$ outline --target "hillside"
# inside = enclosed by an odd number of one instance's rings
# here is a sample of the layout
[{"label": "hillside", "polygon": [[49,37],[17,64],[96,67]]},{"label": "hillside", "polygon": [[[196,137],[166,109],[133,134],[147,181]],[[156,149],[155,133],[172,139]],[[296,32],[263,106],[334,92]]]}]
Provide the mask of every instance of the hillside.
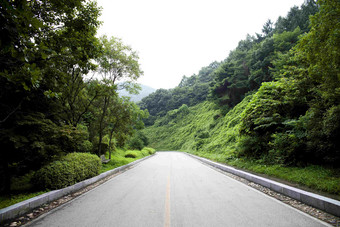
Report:
[{"label": "hillside", "polygon": [[268,20],[264,25],[261,34],[257,34],[240,41],[238,45],[225,60],[214,67],[204,67],[208,73],[200,73],[184,79],[177,88],[170,90],[158,90],[151,96],[144,98],[140,104],[142,109],[148,109],[151,116],[145,123],[149,126],[142,132],[147,136],[153,147],[159,150],[177,150],[186,151],[224,163],[268,175],[317,190],[340,196],[340,141],[340,70],[340,40],[336,33],[340,28],[336,22],[340,15],[338,2],[328,1],[321,1],[317,4],[313,1],[307,1],[300,7],[293,7],[286,17],[279,17],[275,24]]},{"label": "hillside", "polygon": [[221,113],[214,103],[207,101],[192,107],[188,107],[184,105],[178,109],[168,112],[167,115],[157,120],[154,125],[146,128],[142,131],[149,139],[150,143],[149,146],[153,147],[157,150],[176,150],[183,151],[246,170],[259,174],[264,174],[265,176],[296,187],[322,194],[340,200],[340,184],[339,169],[335,168],[324,167],[316,165],[308,165],[302,168],[294,166],[271,163],[264,159],[255,160],[240,154],[244,137],[240,134],[240,129],[242,125],[241,121],[247,107],[255,97],[251,95],[245,98],[224,116]]},{"label": "hillside", "polygon": [[251,96],[246,98],[231,111],[229,111],[224,117],[214,103],[207,101],[191,107],[184,105],[178,109],[168,112],[167,115],[156,121],[154,125],[143,130],[144,133],[151,139],[150,146],[154,147],[159,150],[181,150],[196,153],[205,153],[205,156],[224,162],[226,159],[234,154],[233,149],[239,136],[238,130],[240,123],[240,117],[251,97]]},{"label": "hillside", "polygon": [[139,94],[131,94],[127,91],[125,89],[121,90],[118,91],[120,97],[126,96],[131,98],[131,101],[136,103],[140,101],[145,97],[146,97],[152,93],[156,91],[157,90],[153,88],[142,84],[139,84],[141,88],[141,91],[140,89]]}]

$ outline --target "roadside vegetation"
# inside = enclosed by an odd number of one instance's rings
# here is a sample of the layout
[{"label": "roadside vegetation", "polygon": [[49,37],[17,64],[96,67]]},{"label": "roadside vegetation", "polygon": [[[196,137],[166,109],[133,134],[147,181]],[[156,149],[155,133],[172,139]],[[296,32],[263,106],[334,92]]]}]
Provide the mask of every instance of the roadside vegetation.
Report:
[{"label": "roadside vegetation", "polygon": [[[158,150],[173,150],[184,151],[190,153],[241,169],[255,173],[262,174],[291,185],[323,194],[323,193],[336,199],[340,199],[340,169],[336,167],[325,166],[313,164],[295,165],[290,165],[268,161],[267,157],[257,159],[240,154],[240,150],[243,142],[240,134],[241,120],[242,114],[252,97],[251,94],[224,116],[221,116],[219,108],[217,110],[214,103],[208,102],[202,103],[196,106],[188,108],[187,114],[171,120],[164,117],[156,121],[155,125],[146,128],[142,131],[153,141],[148,145]],[[165,121],[170,121],[165,125],[160,125]]]},{"label": "roadside vegetation", "polygon": [[[160,150],[181,150],[224,163],[334,195],[340,196],[340,41],[339,34],[340,2],[331,0],[306,1],[300,7],[294,6],[285,17],[279,17],[275,23],[268,19],[260,33],[249,35],[221,62],[213,62],[200,70],[197,75],[185,76],[175,89],[160,89],[146,97],[137,105],[126,98],[119,97],[118,90],[124,88],[131,93],[138,92],[137,80],[142,74],[138,61],[138,55],[120,39],[106,36],[96,37],[99,22],[100,11],[95,1],[76,0],[72,1],[4,1],[0,11],[0,20],[4,23],[1,34],[0,63],[0,195],[2,207],[53,189],[63,187],[154,153],[147,146]],[[102,165],[99,158],[103,154],[110,162]]]},{"label": "roadside vegetation", "polygon": [[[138,62],[139,58],[135,51],[118,38],[105,36],[97,37],[97,30],[101,23],[98,19],[102,12],[95,1],[76,0],[72,1],[48,1],[2,1],[0,9],[1,32],[0,65],[0,142],[1,146],[0,169],[0,187],[1,207],[31,197],[49,190],[65,187],[96,175],[104,171],[128,163],[153,152],[143,148],[147,145],[147,139],[137,131],[144,127],[143,119],[148,118],[148,110],[142,110],[128,98],[118,96],[118,90],[124,88],[128,93],[137,94],[140,87],[135,83],[143,73]],[[111,160],[108,164],[102,165],[99,157],[104,154]]]},{"label": "roadside vegetation", "polygon": [[[100,173],[102,173],[121,166],[125,165],[137,160],[153,154],[155,153],[155,149],[146,147],[145,147],[141,150],[131,150],[117,149],[113,155],[112,156],[111,160],[107,163],[102,165],[102,167]],[[105,155],[108,157],[108,154]]]},{"label": "roadside vegetation", "polygon": [[[178,88],[156,93],[157,97],[150,96],[142,100],[141,107],[148,106],[152,118],[151,125],[142,131],[151,140],[151,146],[159,150],[181,150],[240,168],[280,179],[291,184],[330,194],[339,199],[340,191],[340,90],[339,51],[340,42],[338,34],[339,29],[340,6],[338,1],[322,0],[317,2],[307,1],[300,7],[293,7],[286,17],[279,17],[275,24],[269,20],[263,25],[262,33],[254,36],[248,35],[245,40],[241,40],[235,50],[231,51],[228,57],[215,68],[204,74],[212,66],[204,67],[198,74],[188,78],[184,77]],[[188,92],[193,84],[197,87],[207,85],[201,81],[209,81],[209,89],[202,101],[196,99],[195,89],[188,93],[186,99],[181,98],[179,91],[186,86]],[[153,103],[165,101],[172,103],[172,99],[178,102],[175,108],[164,111],[153,107]],[[168,98],[167,93],[173,94]]]},{"label": "roadside vegetation", "polygon": [[[4,208],[9,206],[45,193],[51,190],[65,187],[113,169],[124,165],[155,153],[155,149],[145,147],[141,150],[129,150],[121,148],[118,149],[113,153],[109,162],[102,165],[98,156],[87,153],[72,153],[63,158],[63,160],[54,162],[44,167],[36,173],[30,173],[18,178],[14,180],[11,186],[12,195],[4,195],[0,196],[0,209]],[[94,161],[93,165],[94,167],[94,171],[89,170],[88,165],[91,163],[83,159],[83,156],[87,156]],[[80,168],[83,170],[76,173],[75,168]],[[106,154],[106,158],[110,157],[108,151]],[[76,162],[84,162],[84,164],[79,164]],[[133,158],[128,154],[134,154]],[[62,169],[55,166],[62,166]],[[85,176],[86,171],[89,174]],[[66,169],[63,165],[67,165]],[[73,163],[73,169],[71,167]],[[56,174],[59,176],[54,176]]]}]

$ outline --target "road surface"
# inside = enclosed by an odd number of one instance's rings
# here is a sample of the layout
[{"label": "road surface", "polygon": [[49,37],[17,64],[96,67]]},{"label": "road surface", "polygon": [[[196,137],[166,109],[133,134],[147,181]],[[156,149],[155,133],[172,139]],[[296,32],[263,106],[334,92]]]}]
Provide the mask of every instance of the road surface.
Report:
[{"label": "road surface", "polygon": [[239,182],[215,170],[184,154],[176,152],[159,152],[155,156],[144,161],[135,167],[123,173],[83,195],[37,219],[25,226],[46,226],[50,227],[63,226],[79,226],[83,227],[106,226],[131,227],[135,226],[160,227],[178,226],[189,227],[208,226],[206,227],[231,226],[239,227],[246,226],[259,226],[263,227],[268,226],[302,226],[328,226],[327,224],[313,218]]}]

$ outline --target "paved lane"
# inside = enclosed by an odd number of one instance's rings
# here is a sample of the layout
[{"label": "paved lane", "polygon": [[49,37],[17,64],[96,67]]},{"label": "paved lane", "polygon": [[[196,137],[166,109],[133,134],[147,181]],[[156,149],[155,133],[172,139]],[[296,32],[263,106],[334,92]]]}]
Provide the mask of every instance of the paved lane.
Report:
[{"label": "paved lane", "polygon": [[238,226],[329,226],[313,218],[224,175],[202,164],[196,160],[184,154],[175,152],[161,152],[141,163],[134,168],[120,175],[69,203],[39,218],[26,226],[127,226],[146,226],[151,227],[174,226],[182,227],[193,226]]}]

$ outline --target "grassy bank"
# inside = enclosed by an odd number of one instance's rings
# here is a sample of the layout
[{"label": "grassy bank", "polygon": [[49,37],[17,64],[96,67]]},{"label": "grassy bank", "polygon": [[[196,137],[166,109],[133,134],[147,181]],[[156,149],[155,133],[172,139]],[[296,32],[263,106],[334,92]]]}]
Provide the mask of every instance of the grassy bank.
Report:
[{"label": "grassy bank", "polygon": [[[111,160],[107,163],[102,165],[101,173],[105,172],[110,170],[127,164],[155,153],[155,150],[152,148],[144,148],[141,150],[130,150],[116,149],[116,150],[112,155]],[[107,152],[106,157],[108,160],[109,156]]]},{"label": "grassy bank", "polygon": [[[14,180],[11,186],[12,191],[12,195],[8,196],[0,196],[0,209],[7,207],[20,202],[48,192],[48,190],[42,191],[32,191],[32,186],[30,180],[34,173],[32,172],[20,178]],[[151,148],[143,148],[141,151],[137,150],[130,150],[118,149],[114,152],[112,154],[111,160],[107,164],[103,164],[100,172],[102,173],[107,171],[127,164],[134,161],[155,153],[155,150]],[[107,158],[109,157],[108,152],[105,157]]]},{"label": "grassy bank", "polygon": [[159,150],[174,150],[185,151],[203,157],[225,164],[271,178],[300,188],[329,196],[340,200],[340,169],[336,169],[313,165],[302,167],[293,167],[281,165],[269,165],[262,160],[249,159],[237,157],[236,152],[238,148],[240,136],[239,132],[240,120],[243,111],[251,99],[250,95],[225,115],[215,108],[214,104],[209,102],[205,102],[189,108],[185,113],[178,110],[171,111],[165,117],[158,119],[154,125],[143,130],[151,142],[151,146]]},{"label": "grassy bank", "polygon": [[224,164],[258,175],[286,184],[308,191],[319,194],[339,200],[340,200],[340,169],[328,168],[315,165],[311,165],[304,167],[293,167],[278,165],[268,165],[255,160],[242,158],[230,158],[226,160],[224,155],[220,154],[215,154],[200,152],[188,151],[186,152]]}]

